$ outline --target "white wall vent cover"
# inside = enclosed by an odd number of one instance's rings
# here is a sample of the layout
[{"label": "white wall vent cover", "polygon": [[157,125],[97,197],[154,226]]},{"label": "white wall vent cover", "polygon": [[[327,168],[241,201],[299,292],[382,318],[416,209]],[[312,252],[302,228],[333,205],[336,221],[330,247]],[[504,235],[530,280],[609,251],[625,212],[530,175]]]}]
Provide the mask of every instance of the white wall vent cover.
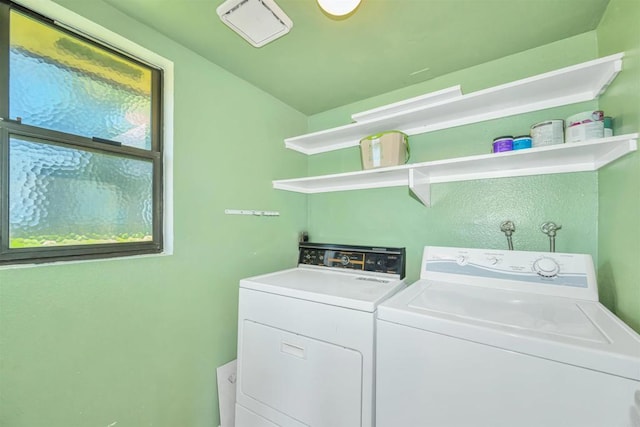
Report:
[{"label": "white wall vent cover", "polygon": [[273,0],[227,0],[217,8],[217,12],[222,22],[228,26],[255,47],[260,47],[288,33],[294,24],[291,20]]}]

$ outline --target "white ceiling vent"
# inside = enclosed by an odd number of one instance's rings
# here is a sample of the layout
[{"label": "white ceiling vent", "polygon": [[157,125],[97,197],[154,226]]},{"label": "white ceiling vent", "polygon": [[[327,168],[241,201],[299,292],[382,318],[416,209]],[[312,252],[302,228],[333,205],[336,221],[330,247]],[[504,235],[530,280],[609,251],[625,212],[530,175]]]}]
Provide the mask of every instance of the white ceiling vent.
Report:
[{"label": "white ceiling vent", "polygon": [[255,47],[260,47],[288,33],[294,24],[291,20],[273,0],[227,0],[217,8],[217,12],[222,22],[228,26]]}]

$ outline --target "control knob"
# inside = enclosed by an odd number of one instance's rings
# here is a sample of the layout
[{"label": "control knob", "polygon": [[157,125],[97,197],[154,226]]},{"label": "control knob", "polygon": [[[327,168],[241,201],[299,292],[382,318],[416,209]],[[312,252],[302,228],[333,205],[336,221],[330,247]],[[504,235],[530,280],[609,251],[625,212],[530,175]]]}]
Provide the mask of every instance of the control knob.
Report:
[{"label": "control knob", "polygon": [[461,266],[465,266],[468,264],[469,260],[467,256],[463,255],[460,255],[456,257],[456,263]]},{"label": "control knob", "polygon": [[533,269],[539,276],[548,278],[552,278],[557,276],[560,270],[560,266],[558,264],[554,259],[548,257],[544,257],[536,260],[533,264]]}]

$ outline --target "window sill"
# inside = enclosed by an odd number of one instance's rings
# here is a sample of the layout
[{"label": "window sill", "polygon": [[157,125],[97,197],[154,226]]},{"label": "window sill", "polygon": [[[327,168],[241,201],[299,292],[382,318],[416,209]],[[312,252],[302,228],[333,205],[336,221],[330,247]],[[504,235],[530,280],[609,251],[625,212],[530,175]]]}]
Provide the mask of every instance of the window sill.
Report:
[{"label": "window sill", "polygon": [[79,264],[103,262],[123,261],[132,260],[151,258],[171,256],[173,253],[166,250],[164,252],[153,254],[148,254],[125,256],[119,256],[106,258],[102,258],[78,260],[61,260],[49,262],[0,265],[0,271],[7,270],[44,267],[61,266],[65,266],[75,264]]}]

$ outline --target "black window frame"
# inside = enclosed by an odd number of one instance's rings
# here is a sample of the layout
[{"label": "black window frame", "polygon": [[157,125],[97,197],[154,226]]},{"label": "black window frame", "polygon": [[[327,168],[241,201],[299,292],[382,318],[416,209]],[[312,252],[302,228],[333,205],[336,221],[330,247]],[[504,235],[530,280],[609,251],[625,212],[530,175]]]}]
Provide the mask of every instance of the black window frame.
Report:
[{"label": "black window frame", "polygon": [[[163,73],[161,69],[103,43],[97,41],[58,23],[32,10],[6,0],[0,0],[0,265],[50,262],[107,258],[159,253],[163,251],[163,128],[162,117],[163,95]],[[149,161],[153,164],[152,191],[152,224],[153,241],[131,242],[21,248],[10,248],[9,222],[9,141],[12,136],[42,144],[47,144],[139,160]],[[100,135],[91,138],[24,124],[17,117],[9,117],[10,94],[9,83],[10,12],[12,9],[55,29],[151,70],[151,150],[110,143],[106,140],[100,140]]]}]

